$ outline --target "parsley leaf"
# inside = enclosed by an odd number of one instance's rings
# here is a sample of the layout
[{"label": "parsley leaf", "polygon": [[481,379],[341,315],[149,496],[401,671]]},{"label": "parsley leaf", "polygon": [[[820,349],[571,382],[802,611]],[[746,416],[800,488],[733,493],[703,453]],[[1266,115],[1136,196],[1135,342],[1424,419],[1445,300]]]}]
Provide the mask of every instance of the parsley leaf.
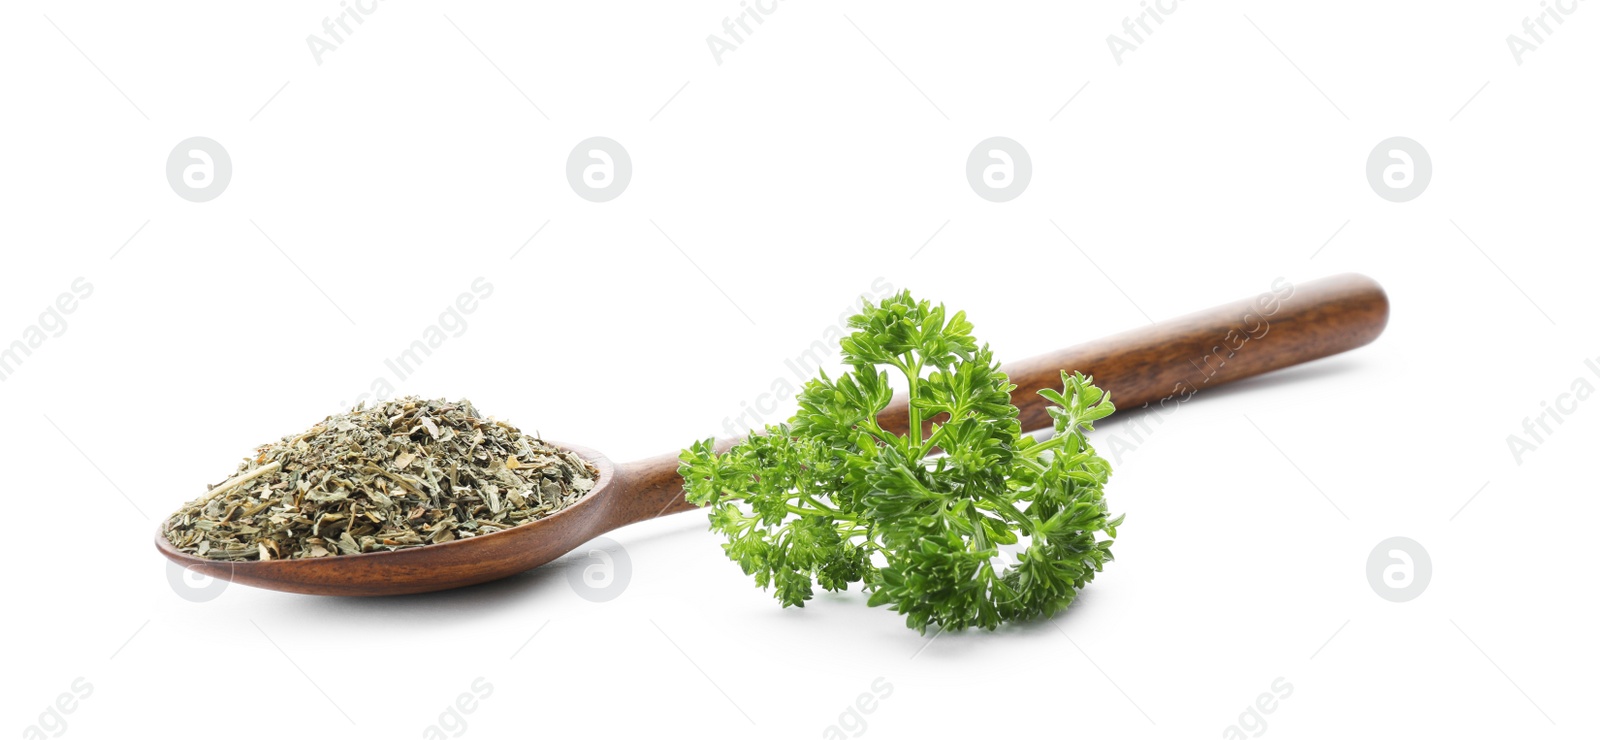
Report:
[{"label": "parsley leaf", "polygon": [[[853,316],[840,351],[851,370],[834,379],[824,372],[801,390],[797,415],[718,454],[711,439],[696,442],[679,456],[688,501],[709,509],[710,528],[726,536],[724,552],[785,606],[803,606],[818,586],[835,592],[861,581],[872,606],[887,606],[904,615],[910,628],[995,628],[1002,623],[1047,617],[1065,609],[1112,557],[1110,547],[1123,517],[1110,518],[1102,490],[1112,471],[1086,439],[1094,423],[1116,410],[1108,395],[1081,373],[1062,373],[1062,388],[1042,390],[1056,434],[1045,443],[1023,434],[1010,394],[1014,389],[986,346],[977,345],[963,311],[953,314],[903,292]],[[891,401],[890,369],[903,375],[909,390],[907,434],[885,431],[876,417]],[[1004,546],[1016,562],[995,565]]]}]

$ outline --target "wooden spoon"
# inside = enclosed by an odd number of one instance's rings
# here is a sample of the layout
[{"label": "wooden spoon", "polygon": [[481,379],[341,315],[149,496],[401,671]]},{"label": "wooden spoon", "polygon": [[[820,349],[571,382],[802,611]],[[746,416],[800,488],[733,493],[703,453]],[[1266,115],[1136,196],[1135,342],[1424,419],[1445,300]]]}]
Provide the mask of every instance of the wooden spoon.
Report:
[{"label": "wooden spoon", "polygon": [[[1024,430],[1050,427],[1045,401],[1034,391],[1060,385],[1060,371],[1074,369],[1094,376],[1123,414],[1152,402],[1167,408],[1206,388],[1349,350],[1373,341],[1387,324],[1388,304],[1384,290],[1371,278],[1349,273],[1296,286],[1279,281],[1269,293],[1004,366],[1017,390],[1012,393]],[[697,508],[684,501],[676,453],[618,465],[596,450],[556,443],[593,463],[600,472],[596,486],[576,503],[553,515],[493,534],[400,550],[318,558],[263,561],[215,561],[179,552],[158,530],[154,543],[167,558],[196,572],[252,586],[308,594],[366,596],[407,594],[444,590],[503,578],[548,563],[599,535],[624,525]],[[906,398],[898,395],[878,417],[886,429],[904,434],[907,425]]]}]

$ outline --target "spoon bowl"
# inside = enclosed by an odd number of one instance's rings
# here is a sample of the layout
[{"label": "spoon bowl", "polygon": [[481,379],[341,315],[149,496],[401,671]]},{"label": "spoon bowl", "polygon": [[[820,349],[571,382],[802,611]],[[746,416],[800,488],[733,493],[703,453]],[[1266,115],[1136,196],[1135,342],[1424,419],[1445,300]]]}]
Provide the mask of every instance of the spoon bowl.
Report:
[{"label": "spoon bowl", "polygon": [[[573,452],[599,470],[595,486],[576,502],[548,516],[493,533],[436,544],[385,551],[315,558],[239,561],[214,560],[181,552],[166,539],[164,522],[154,541],[163,555],[187,569],[211,577],[273,590],[320,595],[371,596],[411,594],[458,588],[507,577],[548,563],[604,532],[632,522],[694,507],[674,493],[671,477],[676,475],[676,456],[664,456],[619,467],[603,454],[587,448],[553,441],[553,445]],[[653,486],[657,496],[641,495]]]},{"label": "spoon bowl", "polygon": [[[1060,385],[1062,370],[1092,374],[1124,413],[1156,403],[1167,413],[1200,390],[1350,350],[1373,341],[1386,326],[1390,306],[1381,285],[1360,274],[1344,274],[1297,285],[1275,282],[1271,292],[1003,366],[1017,388],[1011,396],[1024,431],[1050,427],[1047,403],[1034,391]],[[676,453],[619,465],[585,447],[555,443],[593,464],[600,471],[596,485],[575,503],[549,516],[491,534],[391,551],[271,561],[218,561],[179,552],[164,536],[165,521],[154,542],[167,558],[197,573],[258,587],[305,594],[363,596],[410,594],[450,589],[499,579],[543,565],[616,527],[696,508],[684,500]],[[880,427],[904,435],[908,426],[907,400],[901,393],[877,415]],[[717,448],[724,451],[737,440],[721,440]]]}]

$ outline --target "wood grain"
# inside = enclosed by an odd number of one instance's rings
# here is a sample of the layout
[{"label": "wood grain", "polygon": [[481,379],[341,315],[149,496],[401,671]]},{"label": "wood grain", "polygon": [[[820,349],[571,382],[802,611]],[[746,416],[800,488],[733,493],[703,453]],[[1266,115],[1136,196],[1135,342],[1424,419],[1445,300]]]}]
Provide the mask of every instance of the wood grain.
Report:
[{"label": "wood grain", "polygon": [[[1044,399],[1036,391],[1061,385],[1060,371],[1080,371],[1095,378],[1096,384],[1109,392],[1120,413],[1150,404],[1178,402],[1208,388],[1358,348],[1373,341],[1386,327],[1389,309],[1387,295],[1375,280],[1352,272],[1296,285],[1280,282],[1277,290],[1024,360],[1003,364],[1003,369],[1018,388],[1011,394],[1024,430],[1033,431],[1051,426]],[[900,435],[907,431],[906,398],[900,394],[878,417],[880,424]]]}]

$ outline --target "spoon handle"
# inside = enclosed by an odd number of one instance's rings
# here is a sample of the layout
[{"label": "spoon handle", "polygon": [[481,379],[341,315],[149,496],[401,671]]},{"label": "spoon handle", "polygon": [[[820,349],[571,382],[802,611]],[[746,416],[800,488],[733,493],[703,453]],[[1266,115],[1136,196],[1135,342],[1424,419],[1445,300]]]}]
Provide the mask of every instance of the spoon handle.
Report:
[{"label": "spoon handle", "polygon": [[[1011,394],[1025,432],[1052,426],[1045,400],[1035,391],[1061,386],[1060,372],[1077,370],[1093,377],[1123,412],[1154,402],[1164,408],[1185,401],[1203,389],[1347,351],[1370,343],[1385,330],[1389,311],[1387,296],[1379,283],[1363,275],[1347,273],[1296,285],[1279,278],[1270,290],[1252,297],[1002,366],[1017,389]],[[618,466],[619,481],[625,484],[617,526],[696,508],[683,499],[676,452]],[[885,430],[904,435],[908,429],[907,399],[898,393],[877,418]],[[737,440],[718,440],[718,450],[725,450]]]},{"label": "spoon handle", "polygon": [[[617,484],[621,487],[610,512],[612,528],[698,508],[684,499],[682,481],[677,472],[679,463],[677,451],[641,460],[616,465]],[[718,441],[718,449],[725,450],[738,440]]]},{"label": "spoon handle", "polygon": [[[1387,323],[1389,307],[1385,292],[1376,281],[1361,274],[1346,273],[1296,285],[1280,278],[1268,291],[1252,297],[1002,366],[1017,389],[1011,394],[1024,432],[1046,428],[1054,424],[1046,411],[1048,404],[1036,391],[1047,388],[1061,388],[1061,372],[1075,370],[1091,376],[1123,413],[1150,403],[1166,409],[1207,388],[1347,351],[1368,344],[1381,334]],[[904,435],[908,426],[906,398],[899,394],[877,418],[884,429]]]}]

